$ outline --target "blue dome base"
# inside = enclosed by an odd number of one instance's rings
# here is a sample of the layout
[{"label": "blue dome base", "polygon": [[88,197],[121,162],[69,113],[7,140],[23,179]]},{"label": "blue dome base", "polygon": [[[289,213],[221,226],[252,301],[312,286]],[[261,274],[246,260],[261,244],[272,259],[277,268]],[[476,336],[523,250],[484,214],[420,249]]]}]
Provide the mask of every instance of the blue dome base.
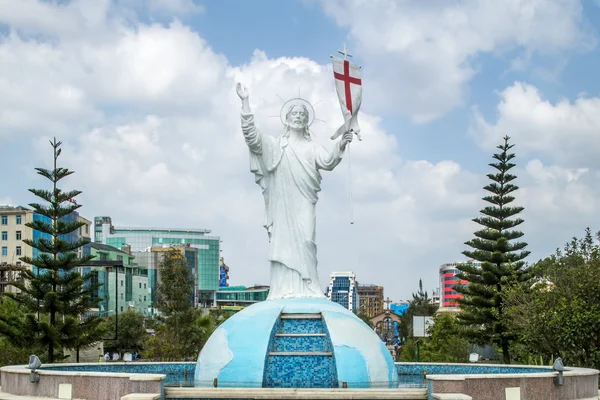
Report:
[{"label": "blue dome base", "polygon": [[229,318],[212,334],[199,355],[195,372],[195,381],[212,383],[217,378],[219,386],[238,387],[341,387],[344,383],[349,387],[377,387],[397,385],[398,377],[392,357],[384,344],[373,330],[355,315],[343,307],[326,299],[297,298],[265,301],[248,307]]}]

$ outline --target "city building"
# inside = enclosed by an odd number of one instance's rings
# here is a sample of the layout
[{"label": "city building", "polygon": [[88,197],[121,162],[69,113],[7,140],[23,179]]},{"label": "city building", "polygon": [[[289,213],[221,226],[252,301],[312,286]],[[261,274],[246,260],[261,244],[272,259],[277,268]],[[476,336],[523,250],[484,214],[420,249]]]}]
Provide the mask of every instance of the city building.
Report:
[{"label": "city building", "polygon": [[[19,206],[0,205],[0,265],[11,265],[17,267],[24,267],[28,268],[32,267],[21,262],[20,257],[27,257],[36,258],[40,253],[38,250],[26,244],[22,241],[26,239],[36,241],[41,238],[50,239],[52,235],[38,231],[26,226],[26,224],[35,221],[40,221],[50,223],[52,222],[49,217],[39,214],[25,207]],[[76,211],[60,219],[65,222],[84,222],[85,225],[71,233],[59,236],[63,240],[73,242],[81,238],[89,238],[91,230],[91,221],[81,217]],[[0,292],[16,290],[9,285],[11,280],[19,275],[9,271],[0,271]],[[89,255],[89,248],[83,247],[78,250],[78,256]]]},{"label": "city building", "polygon": [[220,267],[219,284],[219,288],[228,287],[229,285],[228,281],[229,277],[229,268],[224,262],[224,258],[220,256]]},{"label": "city building", "polygon": [[359,300],[359,312],[366,314],[370,319],[384,311],[384,298],[383,294],[384,290],[383,286],[371,284],[361,284],[357,282],[357,292]]},{"label": "city building", "polygon": [[[462,280],[455,276],[458,272],[459,274],[458,266],[467,263],[465,262],[453,262],[444,264],[439,269],[440,293],[440,308],[454,308],[459,306],[457,300],[464,297],[463,295],[454,290],[454,286],[458,284],[463,285],[469,282]],[[468,261],[477,267],[481,267],[481,263],[476,261]]]},{"label": "city building", "polygon": [[[19,258],[25,256],[32,257],[32,248],[24,244],[23,239],[33,239],[33,230],[24,225],[33,220],[33,211],[21,206],[14,207],[7,205],[0,205],[0,265],[6,266],[10,265],[19,267],[23,266]],[[7,292],[14,292],[16,289],[9,284],[20,275],[16,272],[8,270],[0,270],[0,293]]]},{"label": "city building", "polygon": [[330,280],[326,295],[327,295],[328,299],[341,305],[351,311],[358,311],[359,300],[357,292],[356,277],[354,273],[350,271],[345,271],[343,272],[332,272],[330,276]]},{"label": "city building", "polygon": [[[135,256],[137,263],[148,267],[149,272],[157,270],[158,260],[153,256],[140,257],[139,252],[152,252],[153,248],[187,245],[197,250],[197,303],[203,306],[213,307],[216,303],[216,292],[219,288],[220,274],[220,241],[219,237],[207,235],[212,231],[204,229],[177,229],[130,227],[114,227],[111,218],[107,216],[94,217],[94,241],[112,246],[120,249],[128,245]],[[156,290],[157,277],[150,275],[151,291]],[[152,264],[145,264],[145,258],[152,258]]]},{"label": "city building", "polygon": [[252,304],[266,300],[269,292],[270,287],[268,286],[257,285],[252,287],[238,286],[223,287],[218,290],[216,294],[217,308],[238,311]]},{"label": "city building", "polygon": [[132,254],[113,247],[99,243],[89,243],[91,255],[95,256],[94,261],[123,261],[123,267],[110,268],[82,266],[82,273],[93,273],[92,283],[102,284],[94,296],[102,300],[99,307],[99,311],[102,316],[107,316],[113,314],[118,310],[119,313],[132,309],[148,316],[150,305],[150,296],[148,280],[148,272],[146,268],[135,263],[135,258]]},{"label": "city building", "polygon": [[440,289],[439,287],[435,289],[434,288],[432,295],[432,303],[438,305],[439,307],[440,303]]}]

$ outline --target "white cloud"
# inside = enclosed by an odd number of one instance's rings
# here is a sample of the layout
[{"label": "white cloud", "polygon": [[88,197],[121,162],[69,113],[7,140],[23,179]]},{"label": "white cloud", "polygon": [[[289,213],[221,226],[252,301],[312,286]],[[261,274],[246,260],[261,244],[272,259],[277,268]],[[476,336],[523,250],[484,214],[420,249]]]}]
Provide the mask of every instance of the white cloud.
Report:
[{"label": "white cloud", "polygon": [[[378,101],[393,111],[406,113],[418,122],[424,122],[440,116],[462,103],[466,85],[480,69],[478,55],[503,53],[513,50],[524,50],[526,55],[532,53],[564,57],[566,52],[594,47],[596,39],[583,25],[582,5],[577,0],[515,0],[511,1],[465,0],[449,2],[443,0],[423,2],[384,0],[371,1],[355,0],[322,0],[323,8],[339,25],[349,29],[349,34],[357,48],[355,52],[365,63],[364,75],[368,77],[370,89],[365,89],[365,97],[371,102]],[[524,60],[518,56],[511,67],[519,68]]]},{"label": "white cloud", "polygon": [[[248,166],[248,154],[239,127],[239,102],[233,86],[239,80],[249,87],[260,130],[271,135],[281,131],[279,115],[282,100],[301,94],[314,104],[319,120],[312,127],[317,140],[330,147],[330,136],[343,120],[332,86],[330,67],[303,57],[272,58],[259,49],[244,65],[233,65],[185,23],[175,20],[166,24],[131,23],[133,17],[125,10],[101,2],[95,9],[86,2],[73,2],[67,6],[28,1],[8,17],[0,0],[0,20],[11,24],[11,34],[0,37],[0,157],[11,156],[5,149],[18,149],[19,169],[50,165],[48,137],[54,135],[65,142],[62,162],[77,172],[65,184],[83,190],[80,201],[84,216],[111,215],[116,225],[144,225],[208,228],[223,239],[223,250],[235,284],[268,283],[267,238],[262,225],[263,201]],[[458,259],[474,228],[470,221],[480,208],[485,176],[465,170],[456,160],[431,161],[404,158],[401,138],[387,130],[379,116],[365,112],[359,117],[365,140],[351,144],[352,176],[355,225],[350,225],[347,159],[332,173],[325,173],[318,209],[317,234],[322,285],[331,270],[354,270],[363,283],[383,283],[390,298],[408,297],[420,276],[429,288],[435,287],[438,264]],[[387,50],[374,49],[373,74],[381,64],[391,66],[406,55],[403,74],[414,73],[414,81],[403,92],[399,104],[420,120],[440,113],[457,103],[463,85],[474,72],[467,64],[473,54],[515,42],[513,28],[491,25],[497,32],[488,33],[479,19],[475,28],[463,20],[468,16],[460,9],[416,9],[397,26],[382,24]],[[598,177],[593,172],[535,161],[527,165],[523,177],[523,198],[530,216],[553,210],[556,224],[565,223],[560,211],[577,201],[580,221],[598,209],[590,186]],[[536,51],[544,50],[552,35],[536,31],[519,43]],[[579,32],[568,22],[557,46],[567,46]],[[436,19],[441,19],[429,38],[421,33],[420,26]],[[468,41],[458,49],[450,38],[459,33]],[[41,184],[32,173],[23,177],[32,188]],[[10,194],[14,201],[29,202],[28,193]],[[570,21],[577,11],[557,2]],[[25,15],[30,10],[47,11],[47,18]],[[374,10],[364,9],[366,23],[377,17]],[[33,143],[32,148],[15,145],[17,136],[24,143]],[[352,25],[353,36],[367,28]],[[441,49],[440,59],[433,64],[435,52]],[[398,16],[399,9],[391,7],[390,16]],[[487,8],[482,5],[478,15],[486,16]],[[539,28],[535,17],[528,22]],[[397,35],[385,29],[400,29]],[[535,228],[553,226],[536,223]]]},{"label": "white cloud", "polygon": [[[330,68],[303,57],[273,58],[258,50],[246,65],[231,66],[224,57],[215,53],[204,39],[177,20],[167,25],[121,25],[112,33],[84,37],[60,37],[64,32],[57,29],[52,40],[39,41],[14,32],[0,44],[2,73],[0,93],[5,109],[23,116],[21,125],[7,118],[0,119],[2,131],[12,135],[27,129],[43,158],[48,155],[46,136],[56,134],[65,142],[64,163],[77,171],[67,185],[82,189],[81,201],[86,216],[111,215],[119,225],[156,225],[209,227],[224,240],[224,254],[233,269],[233,282],[249,284],[268,281],[267,240],[262,224],[263,201],[249,169],[247,152],[239,126],[239,102],[233,86],[239,80],[248,86],[259,126],[265,133],[276,134],[282,129],[278,116],[282,100],[301,94],[315,105],[317,117],[326,122],[314,122],[313,132],[326,148],[333,145],[329,137],[342,121],[339,105],[332,89]],[[380,118],[365,113],[360,117],[365,139],[351,146],[355,223],[349,230],[349,218],[347,160],[333,173],[325,173],[318,214],[319,253],[323,285],[332,269],[353,269],[367,281],[373,271],[382,275],[390,268],[390,260],[410,268],[436,242],[435,231],[449,228],[463,217],[474,197],[468,191],[475,178],[452,161],[433,163],[400,159],[396,138],[383,130]],[[391,294],[410,290],[415,282],[402,280],[388,285]],[[439,249],[451,249],[459,239],[451,236]],[[457,211],[457,217],[441,217],[448,205]],[[105,26],[117,23],[107,17]],[[435,283],[435,274],[425,277]]]},{"label": "white cloud", "polygon": [[498,144],[503,136],[507,135],[514,139],[521,154],[539,154],[565,165],[576,167],[600,167],[597,156],[600,151],[600,98],[581,96],[572,102],[566,98],[554,103],[544,99],[536,87],[525,83],[517,82],[500,93],[500,101],[497,107],[497,118],[495,122],[488,122],[475,108],[471,130],[471,134],[482,148],[489,149]]},{"label": "white cloud", "polygon": [[201,12],[205,9],[193,0],[149,0],[147,6],[152,11],[156,11],[168,13],[177,15],[181,15],[191,13],[197,13]]}]

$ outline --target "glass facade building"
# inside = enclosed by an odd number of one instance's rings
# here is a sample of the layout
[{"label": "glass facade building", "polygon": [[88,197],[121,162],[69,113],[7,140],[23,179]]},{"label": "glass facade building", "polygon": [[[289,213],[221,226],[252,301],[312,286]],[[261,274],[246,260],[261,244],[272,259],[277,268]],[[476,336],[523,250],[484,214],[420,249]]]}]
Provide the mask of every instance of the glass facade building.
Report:
[{"label": "glass facade building", "polygon": [[356,275],[352,272],[333,272],[330,277],[330,282],[327,291],[327,295],[328,299],[341,305],[351,311],[358,311],[359,300],[357,290]]},{"label": "glass facade building", "polygon": [[[216,302],[216,292],[219,287],[220,277],[220,238],[215,236],[208,236],[211,230],[201,229],[184,229],[113,227],[111,217],[101,216],[94,219],[94,238],[95,242],[109,245],[120,249],[128,245],[132,252],[150,252],[157,248],[164,248],[188,246],[197,250],[195,270],[196,292],[196,303],[205,306],[214,306]],[[157,287],[158,278],[152,270],[156,271],[158,263],[153,259],[155,266],[147,265],[150,283],[153,290]],[[138,257],[136,262],[143,263],[142,259]]]},{"label": "glass facade building", "polygon": [[267,300],[270,287],[268,286],[256,286],[248,288],[244,286],[232,286],[219,289],[216,294],[217,305],[219,308],[232,309],[232,307],[237,307],[242,308],[255,303]]},{"label": "glass facade building", "polygon": [[113,314],[118,310],[119,313],[133,309],[146,315],[149,309],[150,301],[150,289],[148,283],[148,272],[146,268],[135,263],[135,257],[132,255],[111,246],[95,243],[89,245],[91,254],[95,256],[94,261],[123,261],[123,267],[118,267],[109,271],[104,267],[82,267],[83,273],[92,273],[92,281],[103,284],[93,296],[102,299],[99,308],[100,316],[107,316]]}]

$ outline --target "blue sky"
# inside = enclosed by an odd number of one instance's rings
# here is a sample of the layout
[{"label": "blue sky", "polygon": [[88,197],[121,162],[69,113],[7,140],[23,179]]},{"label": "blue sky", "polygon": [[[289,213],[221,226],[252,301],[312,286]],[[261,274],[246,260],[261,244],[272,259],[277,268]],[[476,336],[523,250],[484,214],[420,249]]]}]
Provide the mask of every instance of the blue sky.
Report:
[{"label": "blue sky", "polygon": [[354,270],[360,282],[383,284],[392,300],[407,299],[421,277],[429,290],[437,286],[437,268],[444,262],[462,260],[461,252],[477,227],[470,221],[484,205],[481,199],[494,147],[508,133],[516,147],[520,191],[516,201],[525,206],[523,230],[534,262],[588,227],[599,231],[600,199],[600,121],[599,44],[600,8],[594,0],[519,0],[508,3],[479,0],[436,1],[380,0],[308,0],[304,1],[204,2],[187,0],[53,1],[24,0],[0,7],[0,160],[3,170],[0,203],[27,204],[34,200],[26,189],[43,185],[32,168],[49,165],[51,153],[46,139],[54,135],[65,142],[64,162],[77,173],[65,184],[80,189],[83,216],[110,215],[117,225],[208,228],[223,239],[223,251],[233,284],[268,283],[267,242],[262,224],[262,200],[248,168],[248,155],[239,131],[239,101],[233,89],[238,80],[248,86],[261,130],[272,135],[280,131],[279,120],[270,118],[282,105],[276,95],[292,97],[300,86],[304,97],[323,102],[316,106],[317,117],[328,121],[314,125],[314,131],[326,147],[332,145],[328,138],[342,120],[333,88],[329,57],[346,43],[356,62],[363,66],[364,99],[360,117],[365,140],[352,146],[352,183],[356,224],[349,226],[347,161],[324,177],[317,218],[320,271],[323,288],[331,270]]}]

